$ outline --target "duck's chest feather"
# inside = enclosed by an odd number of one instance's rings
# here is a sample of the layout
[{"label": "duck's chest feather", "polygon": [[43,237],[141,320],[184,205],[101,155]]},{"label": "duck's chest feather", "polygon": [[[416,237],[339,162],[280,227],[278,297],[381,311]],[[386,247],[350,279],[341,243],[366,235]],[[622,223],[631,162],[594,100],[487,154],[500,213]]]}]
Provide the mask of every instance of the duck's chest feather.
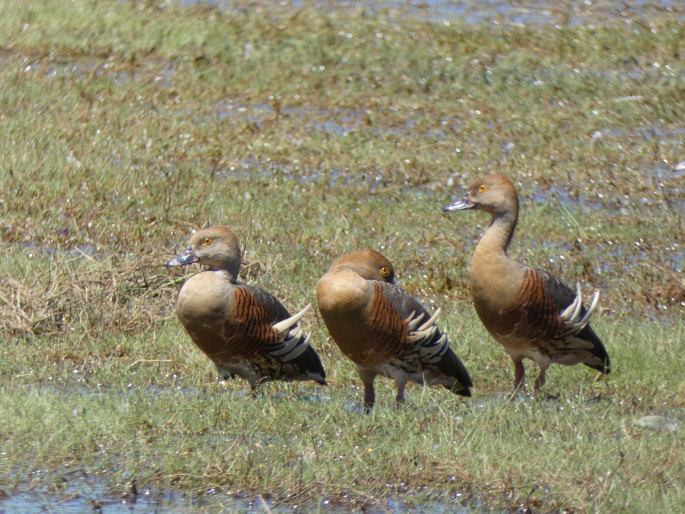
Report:
[{"label": "duck's chest feather", "polygon": [[236,331],[231,322],[231,313],[234,302],[235,287],[231,283],[226,274],[222,272],[205,271],[191,277],[184,285],[179,294],[176,307],[176,314],[186,330],[197,346],[213,360],[224,360],[228,355],[221,354],[234,353],[227,345]]},{"label": "duck's chest feather", "polygon": [[196,345],[218,364],[234,358],[256,358],[262,356],[267,345],[278,343],[278,336],[271,326],[277,321],[288,317],[288,311],[271,296],[256,288],[231,283],[226,272],[220,271],[208,271],[197,274],[187,281],[179,294],[176,311],[180,320]]},{"label": "duck's chest feather", "polygon": [[187,329],[203,329],[203,331],[217,329],[225,322],[227,315],[231,310],[234,287],[230,282],[225,272],[206,271],[197,274],[186,281],[179,294],[176,307],[177,316]]},{"label": "duck's chest feather", "polygon": [[512,332],[519,320],[516,311],[525,272],[525,268],[512,261],[505,254],[485,255],[475,254],[471,266],[471,291],[476,312],[488,330],[496,336],[504,336]]},{"label": "duck's chest feather", "polygon": [[394,311],[391,303],[384,298],[380,284],[365,279],[352,272],[345,270],[324,275],[317,286],[317,297],[320,311],[327,327],[333,338],[343,353],[356,363],[365,367],[373,367],[386,361],[388,357],[396,353],[406,337],[406,328],[402,320]]}]

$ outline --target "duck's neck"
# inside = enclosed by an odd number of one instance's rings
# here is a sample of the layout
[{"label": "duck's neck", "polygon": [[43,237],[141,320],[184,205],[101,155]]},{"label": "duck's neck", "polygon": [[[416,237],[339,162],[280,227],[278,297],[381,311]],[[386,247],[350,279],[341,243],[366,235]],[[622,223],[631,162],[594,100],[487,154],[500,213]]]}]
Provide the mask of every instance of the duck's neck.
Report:
[{"label": "duck's neck", "polygon": [[218,266],[216,267],[208,267],[206,271],[211,271],[217,273],[223,277],[232,284],[237,284],[238,280],[237,279],[237,274],[233,274],[230,270]]},{"label": "duck's neck", "polygon": [[470,267],[471,283],[471,290],[477,311],[482,319],[496,317],[506,308],[508,300],[516,295],[522,280],[522,268],[508,257],[506,252],[517,222],[517,214],[516,209],[502,214],[493,216],[492,222],[477,245]]},{"label": "duck's neck", "polygon": [[518,215],[517,209],[515,209],[501,214],[495,213],[492,218],[491,224],[486,230],[476,248],[474,256],[474,260],[486,257],[492,257],[499,258],[506,257],[506,253],[514,232],[517,223]]}]

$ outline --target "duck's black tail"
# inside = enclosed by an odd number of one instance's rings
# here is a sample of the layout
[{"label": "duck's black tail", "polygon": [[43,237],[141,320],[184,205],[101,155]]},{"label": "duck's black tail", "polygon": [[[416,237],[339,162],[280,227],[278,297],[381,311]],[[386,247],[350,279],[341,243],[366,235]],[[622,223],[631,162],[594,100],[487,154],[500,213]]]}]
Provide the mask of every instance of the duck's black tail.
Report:
[{"label": "duck's black tail", "polygon": [[462,362],[453,351],[449,348],[437,365],[438,369],[446,375],[455,379],[452,386],[444,385],[449,389],[456,394],[467,397],[471,397],[471,392],[472,382],[466,368]]},{"label": "duck's black tail", "polygon": [[575,337],[584,339],[592,343],[593,347],[590,351],[591,357],[583,361],[584,364],[605,374],[611,373],[611,363],[607,352],[602,342],[592,329],[588,323]]}]

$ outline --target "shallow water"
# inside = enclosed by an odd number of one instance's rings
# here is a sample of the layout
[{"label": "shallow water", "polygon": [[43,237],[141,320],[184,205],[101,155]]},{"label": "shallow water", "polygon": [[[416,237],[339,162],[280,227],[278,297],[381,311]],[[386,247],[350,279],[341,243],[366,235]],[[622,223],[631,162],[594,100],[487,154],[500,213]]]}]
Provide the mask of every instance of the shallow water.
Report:
[{"label": "shallow water", "polygon": [[[681,1],[675,0],[638,0],[630,2],[612,0],[608,1],[568,1],[559,3],[542,0],[513,1],[509,0],[411,0],[407,1],[393,0],[367,0],[360,2],[349,0],[314,0],[313,5],[322,10],[338,10],[354,8],[362,8],[374,11],[388,11],[391,16],[404,16],[428,21],[446,23],[457,22],[469,24],[534,25],[569,26],[588,24],[594,24],[601,21],[648,20],[653,14],[667,12],[680,19],[685,19],[685,9]],[[180,5],[187,6],[207,4],[226,10],[235,9],[234,4],[229,0],[176,0]],[[283,1],[278,2],[278,7],[310,5],[313,3],[301,0]],[[270,8],[275,6],[264,4]]]},{"label": "shallow water", "polygon": [[311,499],[286,505],[269,497],[258,495],[227,495],[211,490],[201,497],[194,497],[175,491],[157,491],[149,489],[137,490],[136,485],[127,484],[128,491],[119,497],[111,495],[102,481],[92,477],[82,477],[59,494],[36,490],[23,489],[0,496],[0,512],[7,513],[35,514],[42,513],[71,514],[88,512],[107,514],[177,513],[224,512],[258,513],[269,512],[284,514],[325,512],[342,513],[363,511],[368,514],[392,513],[461,514],[479,512],[481,507],[466,508],[459,504],[461,494],[457,493],[454,497],[440,501],[428,501],[415,508],[394,495],[387,497],[378,502],[361,505],[356,503],[335,502],[328,498]]},{"label": "shallow water", "polygon": [[179,497],[177,501],[170,495],[160,498],[154,498],[144,495],[138,498],[135,502],[115,499],[104,494],[82,493],[76,492],[65,496],[61,496],[31,492],[22,492],[0,501],[0,511],[7,513],[20,513],[24,514],[41,513],[79,514],[86,512],[116,514],[128,513],[129,514],[161,512],[173,514],[200,511],[203,507],[194,505],[190,502]]},{"label": "shallow water", "polygon": [[[204,512],[242,512],[246,513],[269,512],[281,513],[306,512],[307,509],[275,505],[273,500],[261,498],[253,498],[245,499],[227,496],[210,494],[201,498],[194,498],[178,492],[156,492],[146,489],[134,496],[130,494],[120,498],[113,497],[107,493],[104,485],[98,482],[91,481],[75,486],[69,487],[67,492],[58,495],[33,491],[23,491],[0,500],[0,511],[7,513],[37,514],[46,512],[64,514],[91,512],[96,513],[113,514],[165,513],[174,514]],[[312,512],[320,510],[312,505]]]}]

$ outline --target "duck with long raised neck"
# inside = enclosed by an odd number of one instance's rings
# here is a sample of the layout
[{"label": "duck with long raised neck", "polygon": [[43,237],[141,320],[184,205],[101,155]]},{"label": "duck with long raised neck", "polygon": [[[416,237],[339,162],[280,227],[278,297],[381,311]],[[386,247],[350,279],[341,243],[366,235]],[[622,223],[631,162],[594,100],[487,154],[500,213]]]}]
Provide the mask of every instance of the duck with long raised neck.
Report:
[{"label": "duck with long raised neck", "polygon": [[471,380],[463,364],[450,348],[448,338],[435,323],[439,310],[432,317],[419,302],[395,284],[395,273],[392,264],[379,252],[368,249],[348,253],[334,261],[328,271],[317,283],[317,303],[323,319],[332,337],[343,353],[355,363],[364,387],[364,405],[367,412],[373,407],[375,400],[374,379],[378,374],[394,379],[397,387],[396,403],[403,403],[405,385],[409,380],[420,384],[441,385],[462,396],[470,396]]},{"label": "duck with long raised neck", "polygon": [[445,212],[473,209],[486,211],[493,219],[476,247],[470,266],[471,291],[476,312],[488,331],[505,349],[513,360],[515,372],[514,389],[518,390],[524,378],[523,358],[527,358],[536,362],[540,370],[535,386],[536,392],[545,384],[545,372],[551,363],[567,365],[582,363],[603,373],[610,373],[610,361],[604,346],[589,324],[590,317],[597,305],[600,293],[595,290],[587,310],[583,307],[580,285],[574,291],[549,273],[524,266],[512,260],[506,253],[518,220],[518,197],[515,187],[508,177],[495,174],[482,177],[475,181],[464,198],[443,208]]},{"label": "duck with long raised neck", "polygon": [[261,289],[237,282],[241,261],[241,254],[238,239],[229,227],[215,226],[198,231],[191,239],[188,247],[183,254],[167,262],[166,267],[184,266],[197,263],[207,268],[186,281],[179,294],[176,306],[176,314],[194,343],[213,361],[223,379],[239,376],[247,380],[253,390],[262,382],[272,380],[312,380],[325,385],[325,373],[318,355],[309,343],[309,337],[297,324],[311,306],[306,307],[293,317],[276,298]]}]

